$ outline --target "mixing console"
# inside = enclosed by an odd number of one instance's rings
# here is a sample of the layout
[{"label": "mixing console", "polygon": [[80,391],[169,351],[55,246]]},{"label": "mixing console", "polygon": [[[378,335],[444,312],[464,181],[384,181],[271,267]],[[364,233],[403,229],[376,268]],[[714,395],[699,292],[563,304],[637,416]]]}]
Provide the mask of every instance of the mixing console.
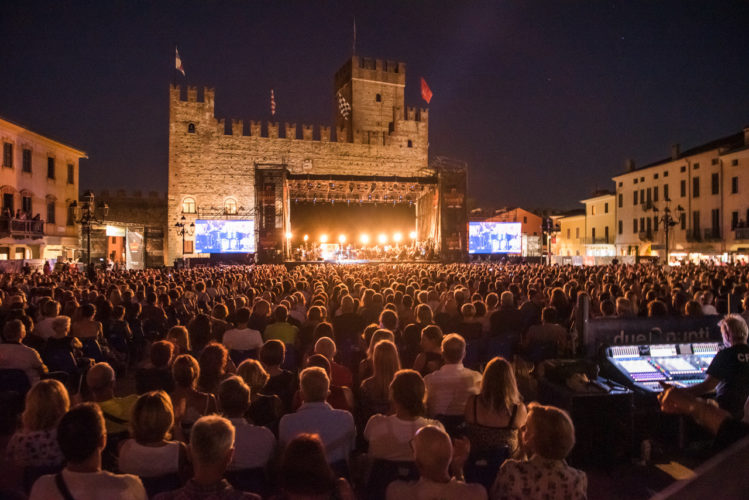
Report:
[{"label": "mixing console", "polygon": [[704,381],[706,370],[719,349],[719,343],[685,343],[683,344],[664,344],[615,346],[607,348],[606,355],[608,363],[615,368],[614,376],[631,386],[652,393],[662,391],[660,381],[684,388]]}]

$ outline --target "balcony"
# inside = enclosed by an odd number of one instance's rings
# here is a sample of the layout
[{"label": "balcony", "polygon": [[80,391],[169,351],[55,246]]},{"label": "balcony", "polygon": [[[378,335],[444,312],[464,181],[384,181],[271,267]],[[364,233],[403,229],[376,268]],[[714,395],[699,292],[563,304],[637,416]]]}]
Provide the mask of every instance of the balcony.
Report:
[{"label": "balcony", "polygon": [[704,232],[704,241],[717,241],[721,240],[721,233],[719,228],[713,228],[709,229],[705,229]]},{"label": "balcony", "polygon": [[582,243],[590,245],[591,244],[613,244],[613,242],[612,238],[600,237],[593,238],[589,237],[585,237],[587,238],[582,239]]},{"label": "balcony", "polygon": [[749,240],[749,227],[742,227],[740,228],[738,227],[734,229],[735,235],[735,239],[738,240]]},{"label": "balcony", "polygon": [[11,237],[19,239],[41,239],[45,235],[44,230],[45,222],[42,220],[28,220],[5,217],[0,217],[0,237]]}]

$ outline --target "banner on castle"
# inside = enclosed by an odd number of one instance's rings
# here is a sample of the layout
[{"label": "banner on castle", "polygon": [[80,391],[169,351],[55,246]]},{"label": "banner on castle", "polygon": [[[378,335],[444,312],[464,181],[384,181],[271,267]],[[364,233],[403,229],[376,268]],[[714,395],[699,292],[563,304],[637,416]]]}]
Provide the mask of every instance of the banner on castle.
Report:
[{"label": "banner on castle", "polygon": [[144,247],[143,232],[128,229],[126,235],[126,268],[139,270],[144,268]]},{"label": "banner on castle", "polygon": [[427,83],[423,77],[421,77],[421,95],[424,100],[428,105],[433,95],[433,94]]}]

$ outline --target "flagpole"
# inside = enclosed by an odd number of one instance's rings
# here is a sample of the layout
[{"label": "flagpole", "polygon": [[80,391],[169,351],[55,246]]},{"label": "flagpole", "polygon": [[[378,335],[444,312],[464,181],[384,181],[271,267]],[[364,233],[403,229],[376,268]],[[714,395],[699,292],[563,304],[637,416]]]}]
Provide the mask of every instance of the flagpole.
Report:
[{"label": "flagpole", "polygon": [[353,17],[353,30],[352,51],[352,57],[355,57],[356,53],[356,31],[355,14]]},{"label": "flagpole", "polygon": [[[175,88],[177,84],[176,81],[176,68],[171,69],[173,73],[172,84]],[[175,43],[175,54],[172,55],[173,59],[174,58],[178,50],[176,42]]]}]

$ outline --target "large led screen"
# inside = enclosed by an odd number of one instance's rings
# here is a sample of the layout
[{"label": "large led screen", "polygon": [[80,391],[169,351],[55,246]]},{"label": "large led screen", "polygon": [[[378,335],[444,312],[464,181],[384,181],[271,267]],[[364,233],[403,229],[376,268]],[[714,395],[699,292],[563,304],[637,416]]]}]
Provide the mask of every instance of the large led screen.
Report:
[{"label": "large led screen", "polygon": [[520,254],[522,241],[521,230],[521,224],[512,222],[469,222],[469,253],[481,254],[508,253]]},{"label": "large led screen", "polygon": [[200,253],[250,253],[255,252],[254,220],[195,220],[195,252]]}]

